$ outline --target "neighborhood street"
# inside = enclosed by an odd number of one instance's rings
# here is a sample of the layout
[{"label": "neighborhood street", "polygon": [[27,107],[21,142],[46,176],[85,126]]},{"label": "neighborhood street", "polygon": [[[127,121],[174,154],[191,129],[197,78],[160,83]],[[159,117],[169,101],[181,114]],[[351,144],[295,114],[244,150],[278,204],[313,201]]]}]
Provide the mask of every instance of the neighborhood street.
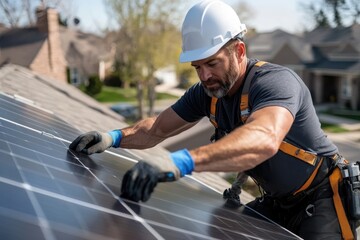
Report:
[{"label": "neighborhood street", "polygon": [[327,136],[336,144],[339,149],[340,154],[344,156],[348,160],[353,162],[360,161],[359,155],[360,151],[360,122],[355,120],[347,119],[329,115],[317,113],[321,122],[332,124],[336,124],[349,131],[348,132],[338,133],[327,133]]},{"label": "neighborhood street", "polygon": [[328,137],[336,144],[339,149],[340,154],[342,155],[348,160],[352,162],[360,161],[359,155],[360,151],[360,131],[353,131],[355,132],[345,133],[328,134]]}]

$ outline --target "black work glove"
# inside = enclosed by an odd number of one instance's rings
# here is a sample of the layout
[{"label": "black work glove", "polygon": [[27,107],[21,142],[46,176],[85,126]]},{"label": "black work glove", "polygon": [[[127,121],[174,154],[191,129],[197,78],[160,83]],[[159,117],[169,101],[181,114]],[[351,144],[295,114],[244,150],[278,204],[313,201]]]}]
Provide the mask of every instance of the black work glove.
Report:
[{"label": "black work glove", "polygon": [[150,198],[151,194],[156,186],[158,182],[169,182],[177,180],[173,172],[162,172],[156,167],[150,164],[143,161],[139,161],[134,167],[127,171],[123,178],[122,182],[121,191],[121,197],[129,199],[137,202],[141,200],[141,201],[145,202]]},{"label": "black work glove", "polygon": [[158,182],[170,182],[175,181],[187,174],[191,174],[194,168],[194,162],[189,152],[185,149],[170,154],[158,155],[153,155],[151,161],[141,161],[125,173],[122,181],[121,192],[121,197],[123,197],[135,201],[147,201],[156,186]]},{"label": "black work glove", "polygon": [[78,152],[81,152],[89,155],[95,153],[99,153],[104,151],[109,148],[113,145],[113,140],[112,136],[108,133],[103,133],[95,131],[91,131],[81,135],[76,138],[69,146],[69,148]]}]

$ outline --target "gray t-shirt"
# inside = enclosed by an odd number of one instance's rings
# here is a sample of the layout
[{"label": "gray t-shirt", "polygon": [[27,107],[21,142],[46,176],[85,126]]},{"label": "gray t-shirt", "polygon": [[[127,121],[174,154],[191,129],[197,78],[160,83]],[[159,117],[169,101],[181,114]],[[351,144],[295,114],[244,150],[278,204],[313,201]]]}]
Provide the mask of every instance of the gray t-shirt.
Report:
[{"label": "gray t-shirt", "polygon": [[[293,116],[295,120],[290,130],[286,136],[285,140],[303,149],[317,154],[323,156],[330,156],[335,154],[338,150],[336,146],[328,139],[322,130],[314,108],[309,90],[298,75],[288,68],[270,63],[266,63],[256,71],[251,83],[249,91],[249,106],[252,112],[268,106],[280,106],[286,108]],[[274,196],[284,196],[294,192],[304,183],[314,170],[314,166],[279,151],[276,155],[251,170],[247,171],[249,175],[255,179],[262,187],[265,191]],[[211,97],[207,96],[199,82],[193,86],[171,107],[180,117],[189,122],[193,122],[210,115],[210,111]],[[218,99],[216,110],[216,120],[220,129],[229,133],[234,129],[242,125],[240,118],[240,100],[242,88],[230,98],[228,96]],[[247,69],[247,74],[252,66],[257,62],[253,59],[249,59]]]}]

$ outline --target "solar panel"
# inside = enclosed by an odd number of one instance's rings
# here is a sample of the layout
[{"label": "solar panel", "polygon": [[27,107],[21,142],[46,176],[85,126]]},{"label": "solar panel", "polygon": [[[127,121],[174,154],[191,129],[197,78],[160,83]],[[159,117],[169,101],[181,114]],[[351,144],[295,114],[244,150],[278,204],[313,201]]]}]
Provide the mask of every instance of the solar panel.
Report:
[{"label": "solar panel", "polygon": [[138,152],[119,149],[112,149],[103,153],[89,156],[67,150],[69,143],[79,134],[77,130],[50,112],[16,100],[6,95],[0,94],[0,228],[0,239],[277,239],[300,239],[295,235],[255,213],[245,214],[243,208],[232,209],[225,206],[222,197],[219,193],[190,177],[183,178],[179,181],[171,183],[160,183],[147,203],[139,203],[119,198],[121,182],[124,173],[142,156],[151,157],[151,150]]}]

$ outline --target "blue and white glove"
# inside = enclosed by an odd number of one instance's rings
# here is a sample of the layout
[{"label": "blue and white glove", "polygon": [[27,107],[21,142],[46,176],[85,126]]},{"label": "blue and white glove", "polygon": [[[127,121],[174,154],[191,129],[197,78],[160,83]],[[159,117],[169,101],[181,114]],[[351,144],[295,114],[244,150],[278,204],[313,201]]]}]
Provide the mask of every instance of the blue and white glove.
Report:
[{"label": "blue and white glove", "polygon": [[103,133],[95,131],[88,132],[77,137],[69,146],[69,148],[78,152],[81,152],[89,155],[95,153],[100,153],[111,147],[119,147],[122,138],[122,134],[121,130],[115,130],[105,133]]},{"label": "blue and white glove", "polygon": [[147,201],[156,186],[158,182],[170,182],[175,181],[187,174],[191,174],[195,167],[192,157],[187,149],[183,149],[164,157],[159,157],[155,156],[151,161],[139,161],[136,165],[126,172],[122,180],[121,193],[121,197],[123,197],[135,201]]}]

